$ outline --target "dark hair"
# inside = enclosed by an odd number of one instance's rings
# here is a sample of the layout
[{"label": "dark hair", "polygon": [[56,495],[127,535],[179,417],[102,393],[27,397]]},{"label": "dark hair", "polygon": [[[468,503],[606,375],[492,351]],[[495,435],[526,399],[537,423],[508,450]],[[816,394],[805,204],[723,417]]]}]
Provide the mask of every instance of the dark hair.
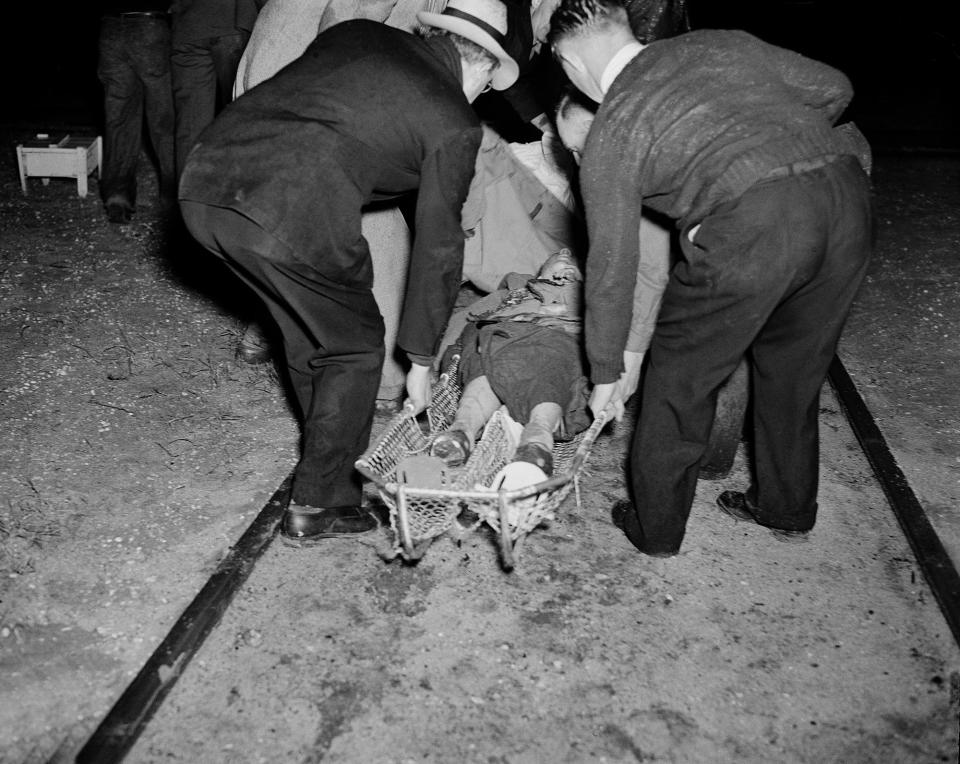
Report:
[{"label": "dark hair", "polygon": [[626,8],[621,0],[562,0],[551,17],[551,25],[547,41],[552,46],[562,38],[576,36],[592,29],[601,29],[613,25],[629,24]]},{"label": "dark hair", "polygon": [[555,113],[555,121],[568,118],[572,110],[578,107],[592,114],[596,114],[597,108],[597,104],[583,94],[577,89],[567,88],[561,96],[556,106]]},{"label": "dark hair", "polygon": [[486,65],[491,71],[496,69],[499,65],[499,59],[492,53],[480,45],[468,39],[448,30],[432,27],[427,27],[420,30],[420,35],[425,39],[440,37],[445,37],[452,42],[461,58],[468,64]]}]

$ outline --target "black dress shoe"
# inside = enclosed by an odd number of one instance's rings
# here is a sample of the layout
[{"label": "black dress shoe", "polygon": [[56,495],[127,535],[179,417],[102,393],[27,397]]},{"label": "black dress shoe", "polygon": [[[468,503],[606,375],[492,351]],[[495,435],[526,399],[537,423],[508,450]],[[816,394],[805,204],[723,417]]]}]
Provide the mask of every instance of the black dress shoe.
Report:
[{"label": "black dress shoe", "polygon": [[[717,504],[722,511],[736,520],[750,522],[761,525],[757,519],[754,508],[750,506],[743,492],[727,490],[719,494],[716,500]],[[809,531],[803,531],[782,529],[765,526],[761,526],[767,528],[777,540],[788,543],[802,543],[809,540]]]},{"label": "black dress shoe", "polygon": [[284,514],[281,529],[282,536],[287,540],[300,544],[326,538],[343,537],[361,535],[374,530],[384,524],[382,516],[385,508],[372,508],[356,506],[329,507],[325,508],[297,505],[291,503]]},{"label": "black dress shoe", "polygon": [[632,503],[628,500],[622,500],[615,503],[611,511],[611,518],[614,526],[622,531],[626,532],[626,520],[627,514],[633,512],[633,508]]},{"label": "black dress shoe", "polygon": [[119,224],[124,224],[130,222],[133,212],[129,206],[123,204],[111,202],[105,205],[106,214],[110,223]]},{"label": "black dress shoe", "polygon": [[246,364],[257,365],[269,362],[272,356],[269,340],[261,328],[255,323],[250,323],[245,327],[237,346],[236,355],[237,359]]},{"label": "black dress shoe", "polygon": [[630,542],[642,553],[654,558],[667,558],[675,556],[679,551],[651,551],[646,548],[645,539],[631,500],[622,500],[615,503],[611,511],[611,518],[614,525],[622,531]]}]

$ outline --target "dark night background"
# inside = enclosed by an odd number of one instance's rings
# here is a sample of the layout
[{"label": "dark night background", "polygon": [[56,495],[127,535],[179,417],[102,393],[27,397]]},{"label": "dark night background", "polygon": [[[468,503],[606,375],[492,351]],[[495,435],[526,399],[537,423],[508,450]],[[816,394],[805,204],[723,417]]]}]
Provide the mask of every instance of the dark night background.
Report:
[{"label": "dark night background", "polygon": [[[689,0],[689,14],[693,27],[742,28],[766,39],[836,66],[851,76],[857,95],[846,116],[855,120],[878,150],[960,150],[960,2],[900,3],[885,11],[876,4],[844,0]],[[28,132],[65,126],[99,126],[101,118],[100,87],[96,76],[98,17],[96,2],[19,2],[8,4],[2,59],[8,75],[4,122]]]}]

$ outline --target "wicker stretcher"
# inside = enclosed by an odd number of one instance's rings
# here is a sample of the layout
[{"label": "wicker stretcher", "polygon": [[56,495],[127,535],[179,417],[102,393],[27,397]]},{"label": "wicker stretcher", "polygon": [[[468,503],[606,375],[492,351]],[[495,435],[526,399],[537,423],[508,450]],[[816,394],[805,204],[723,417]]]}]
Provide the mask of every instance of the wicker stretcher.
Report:
[{"label": "wicker stretcher", "polygon": [[[420,559],[435,538],[446,533],[456,538],[471,532],[485,522],[498,534],[502,568],[509,571],[514,568],[521,544],[528,534],[541,524],[554,519],[556,510],[573,489],[579,507],[579,476],[595,440],[607,419],[606,415],[599,416],[586,431],[569,442],[556,443],[554,449],[554,474],[547,479],[523,488],[498,490],[489,487],[494,477],[512,458],[515,445],[504,409],[494,413],[464,467],[446,472],[442,487],[417,485],[399,480],[398,467],[408,457],[426,454],[433,435],[447,428],[454,419],[461,392],[457,379],[459,357],[455,357],[435,387],[431,405],[427,411],[428,427],[426,433],[415,417],[403,412],[397,414],[356,463],[357,470],[374,483],[390,511],[391,526],[394,534],[394,554],[409,560]],[[462,525],[464,517],[472,518]]]}]

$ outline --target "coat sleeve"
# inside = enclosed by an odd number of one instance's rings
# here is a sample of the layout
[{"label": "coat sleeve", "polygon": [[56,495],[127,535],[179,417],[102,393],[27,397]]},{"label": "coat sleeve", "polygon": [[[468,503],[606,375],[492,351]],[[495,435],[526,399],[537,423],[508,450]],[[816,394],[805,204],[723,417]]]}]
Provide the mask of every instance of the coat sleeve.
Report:
[{"label": "coat sleeve", "polygon": [[448,136],[425,157],[421,169],[415,216],[414,234],[403,309],[396,343],[410,355],[422,359],[435,356],[445,327],[454,306],[462,276],[464,234],[461,224],[461,212],[474,173],[476,158],[481,139],[480,127],[471,127]]}]

